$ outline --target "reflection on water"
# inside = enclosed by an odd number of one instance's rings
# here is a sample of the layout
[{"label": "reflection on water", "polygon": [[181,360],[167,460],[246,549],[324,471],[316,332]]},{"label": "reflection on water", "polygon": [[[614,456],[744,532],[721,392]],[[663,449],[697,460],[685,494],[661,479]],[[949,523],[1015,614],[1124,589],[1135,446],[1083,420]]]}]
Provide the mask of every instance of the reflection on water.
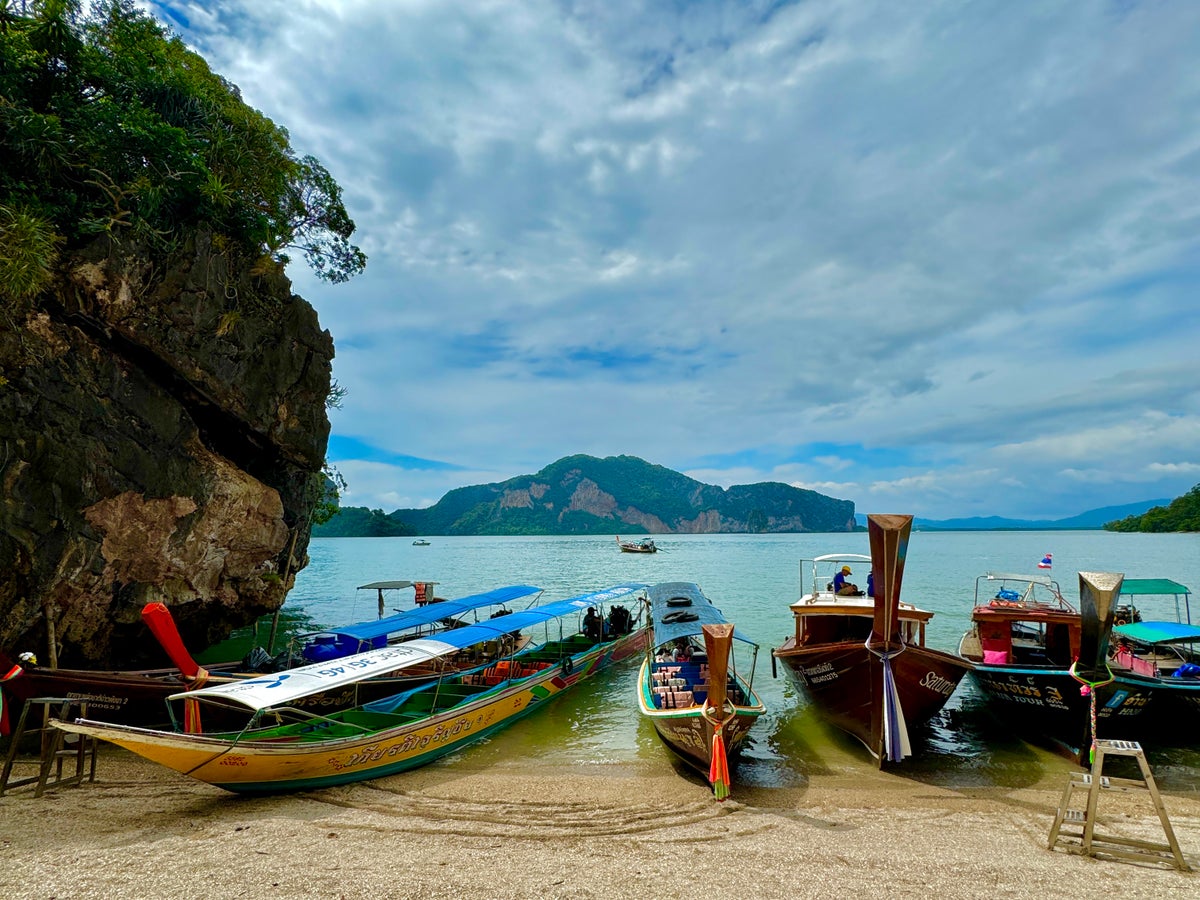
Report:
[{"label": "reflection on water", "polygon": [[[755,727],[738,776],[741,783],[762,787],[798,787],[814,775],[864,772],[874,767],[862,746],[823,723],[788,679],[771,677],[770,652],[793,628],[788,604],[799,597],[799,559],[837,552],[869,553],[866,533],[834,535],[658,535],[659,554],[620,554],[612,537],[432,537],[430,546],[416,547],[404,538],[319,539],[310,544],[309,559],[279,618],[275,650],[283,649],[291,636],[376,616],[376,592],[356,590],[359,585],[381,580],[437,581],[436,596],[457,597],[519,582],[537,585],[546,590],[538,602],[561,599],[628,581],[695,581],[740,629],[761,644],[754,686],[769,710]],[[1053,552],[1055,574],[1068,598],[1078,597],[1077,571],[1114,571],[1130,577],[1169,577],[1195,588],[1200,585],[1200,560],[1193,535],[1127,535],[1098,532],[920,532],[912,535],[902,593],[905,600],[935,611],[927,633],[930,646],[953,652],[968,625],[976,577],[988,571],[1032,573],[1045,552]],[[671,754],[636,713],[636,661],[629,661],[586,682],[506,730],[443,761],[441,765],[536,766],[540,765],[672,767]],[[1011,726],[997,722],[968,677],[931,725],[913,738],[915,755],[895,772],[931,785],[957,789],[994,786],[1018,788],[1074,770],[1071,763],[1051,750],[1017,738]],[[1200,751],[1179,745],[1186,739],[1166,734],[1143,740],[1161,788],[1179,791],[1200,791]],[[248,629],[202,655],[204,661],[239,658],[257,643],[264,646],[272,623],[266,618],[255,631]],[[412,592],[403,592],[391,607],[412,608]]]}]

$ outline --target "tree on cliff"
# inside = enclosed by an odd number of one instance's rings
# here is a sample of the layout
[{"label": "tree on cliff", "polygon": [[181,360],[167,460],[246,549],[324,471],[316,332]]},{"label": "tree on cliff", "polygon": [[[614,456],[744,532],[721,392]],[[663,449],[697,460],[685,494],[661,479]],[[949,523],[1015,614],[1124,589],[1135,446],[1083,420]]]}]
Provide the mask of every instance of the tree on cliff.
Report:
[{"label": "tree on cliff", "polygon": [[1155,533],[1178,532],[1200,532],[1200,483],[1186,494],[1175,499],[1166,507],[1155,507],[1143,514],[1107,523],[1103,526],[1105,530],[1121,532],[1150,532]]},{"label": "tree on cliff", "polygon": [[362,271],[366,256],[348,240],[355,227],[342,203],[340,187],[315,158],[295,156],[286,131],[243,102],[238,88],[210,70],[206,62],[128,0],[103,0],[84,12],[80,0],[34,0],[28,3],[0,0],[0,294],[7,303],[34,298],[52,279],[58,254],[104,234],[129,237],[167,251],[198,225],[210,229],[230,252],[240,251],[262,268],[287,262],[286,250],[298,250],[321,278],[338,283]]}]

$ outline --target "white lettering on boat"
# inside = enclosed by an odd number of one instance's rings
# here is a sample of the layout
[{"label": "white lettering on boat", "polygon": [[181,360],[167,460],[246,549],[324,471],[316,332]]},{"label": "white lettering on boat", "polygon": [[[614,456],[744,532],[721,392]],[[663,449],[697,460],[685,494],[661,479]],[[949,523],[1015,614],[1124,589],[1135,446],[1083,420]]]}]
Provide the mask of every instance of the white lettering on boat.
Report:
[{"label": "white lettering on boat", "polygon": [[920,685],[929,689],[947,696],[953,693],[957,683],[938,675],[932,671],[928,671],[924,677],[920,680]]}]

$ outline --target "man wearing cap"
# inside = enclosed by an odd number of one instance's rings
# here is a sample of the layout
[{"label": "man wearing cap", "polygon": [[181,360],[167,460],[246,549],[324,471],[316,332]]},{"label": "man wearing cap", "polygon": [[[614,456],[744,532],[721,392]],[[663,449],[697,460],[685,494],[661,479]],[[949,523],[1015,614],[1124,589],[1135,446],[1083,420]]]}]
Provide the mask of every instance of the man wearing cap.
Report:
[{"label": "man wearing cap", "polygon": [[852,574],[851,568],[845,564],[838,573],[836,573],[833,579],[833,591],[835,595],[848,596],[859,596],[859,591],[856,585],[847,581],[846,579],[848,575]]}]

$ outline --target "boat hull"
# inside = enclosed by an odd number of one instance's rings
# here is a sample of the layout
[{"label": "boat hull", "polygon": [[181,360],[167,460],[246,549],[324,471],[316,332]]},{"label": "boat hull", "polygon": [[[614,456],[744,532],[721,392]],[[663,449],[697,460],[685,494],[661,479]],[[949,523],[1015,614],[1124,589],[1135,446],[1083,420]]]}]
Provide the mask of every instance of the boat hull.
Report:
[{"label": "boat hull", "polygon": [[352,737],[296,737],[277,741],[229,736],[191,735],[118,726],[84,720],[56,725],[65,731],[91,735],[117,745],[157,763],[235,793],[264,794],[326,787],[383,777],[419,767],[496,732],[542,706],[576,684],[622,660],[638,654],[645,648],[648,633],[645,628],[571,658],[571,666],[556,665],[519,681],[505,683],[449,710],[411,722]]},{"label": "boat hull", "polygon": [[[796,648],[790,641],[774,652],[791,677],[806,693],[826,720],[862,743],[877,760],[881,759],[884,723],[884,668],[881,658],[868,650],[860,640]],[[925,723],[941,710],[970,667],[969,663],[953,655],[925,647],[910,646],[891,658],[891,668],[905,722],[910,728]]]},{"label": "boat hull", "polygon": [[[639,711],[644,718],[650,721],[662,742],[683,761],[707,778],[709,774],[712,760],[714,725],[702,715],[700,707],[690,707],[679,709],[657,709],[653,700],[650,662],[644,659],[639,675],[638,684]],[[738,676],[739,687],[755,702],[745,705],[733,704],[733,717],[722,726],[722,736],[729,761],[733,765],[744,746],[751,728],[765,712],[765,707],[744,681]]]},{"label": "boat hull", "polygon": [[[977,663],[972,672],[973,681],[986,696],[992,709],[1019,731],[1043,736],[1057,744],[1078,760],[1086,756],[1091,744],[1090,698],[1081,694],[1081,683],[1073,678],[1068,670]],[[1100,738],[1125,738],[1137,736],[1140,723],[1152,697],[1152,686],[1123,678],[1096,688],[1096,730]]]}]

